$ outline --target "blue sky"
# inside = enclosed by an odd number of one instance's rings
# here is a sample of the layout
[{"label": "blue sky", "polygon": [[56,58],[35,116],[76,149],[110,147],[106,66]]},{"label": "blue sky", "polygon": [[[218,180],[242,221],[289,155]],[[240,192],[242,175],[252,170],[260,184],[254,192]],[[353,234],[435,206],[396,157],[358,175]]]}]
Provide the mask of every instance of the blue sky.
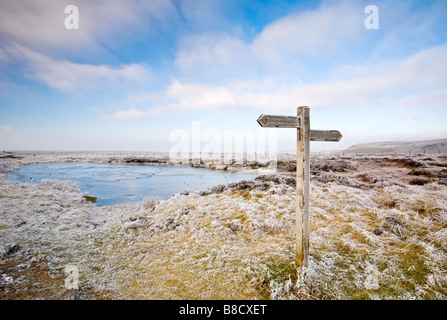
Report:
[{"label": "blue sky", "polygon": [[[153,0],[149,1],[125,0],[70,1],[34,0],[0,0],[0,150],[106,150],[169,151],[175,142],[168,139],[176,128],[191,132],[194,121],[199,121],[201,130],[216,130],[223,135],[225,130],[276,131],[278,151],[295,151],[295,129],[261,129],[256,121],[260,113],[294,115],[298,106],[306,105],[311,108],[311,127],[315,129],[338,129],[344,137],[339,143],[311,143],[312,151],[342,149],[359,142],[394,140],[418,140],[447,138],[447,1],[270,1],[218,0],[196,1]],[[74,4],[79,10],[79,29],[65,29],[65,8]],[[379,29],[365,29],[365,7],[371,4],[377,6]]]}]

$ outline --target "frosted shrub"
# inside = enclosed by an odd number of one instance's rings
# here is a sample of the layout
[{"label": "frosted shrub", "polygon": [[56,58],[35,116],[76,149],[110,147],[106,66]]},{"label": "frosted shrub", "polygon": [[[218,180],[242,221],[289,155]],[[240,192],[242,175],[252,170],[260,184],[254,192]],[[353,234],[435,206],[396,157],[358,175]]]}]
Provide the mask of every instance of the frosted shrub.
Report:
[{"label": "frosted shrub", "polygon": [[260,227],[265,232],[271,234],[275,234],[284,231],[285,229],[282,221],[278,219],[274,218],[269,218],[264,220]]},{"label": "frosted shrub", "polygon": [[156,207],[160,200],[158,198],[154,197],[144,197],[143,201],[142,199],[141,210],[144,211],[148,211],[148,212],[152,211]]},{"label": "frosted shrub", "polygon": [[270,299],[275,300],[293,299],[297,299],[294,295],[292,291],[292,290],[294,286],[292,281],[290,278],[284,283],[276,283],[278,282],[272,280],[270,283]]}]

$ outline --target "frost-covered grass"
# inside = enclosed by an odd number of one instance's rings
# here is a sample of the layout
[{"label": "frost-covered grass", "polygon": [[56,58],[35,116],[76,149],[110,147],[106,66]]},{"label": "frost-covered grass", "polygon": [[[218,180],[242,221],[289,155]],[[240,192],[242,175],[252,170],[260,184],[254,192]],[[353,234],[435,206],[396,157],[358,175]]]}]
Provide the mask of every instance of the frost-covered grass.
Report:
[{"label": "frost-covered grass", "polygon": [[[106,299],[447,299],[447,186],[442,183],[445,159],[425,160],[421,157],[411,161],[370,157],[346,157],[339,159],[313,158],[311,187],[310,258],[308,269],[297,268],[295,264],[295,175],[285,173],[260,177],[255,180],[217,187],[205,192],[185,192],[166,200],[147,198],[140,204],[100,207],[84,201],[76,184],[47,180],[39,184],[22,184],[0,180],[0,237],[2,248],[0,252],[0,298],[47,298],[66,299],[75,298]],[[67,290],[64,286],[66,265],[75,265],[79,270],[79,291]],[[410,183],[415,168],[426,168],[428,181],[421,185]]]},{"label": "frost-covered grass", "polygon": [[441,190],[426,190],[392,187],[365,192],[347,187],[333,186],[326,188],[313,188],[313,193],[311,224],[311,260],[309,269],[305,271],[300,270],[301,276],[290,289],[277,297],[302,297],[323,299],[445,299],[447,282],[446,273],[447,261],[445,232],[447,224],[445,188]]},{"label": "frost-covered grass", "polygon": [[[347,187],[334,185],[325,187],[313,186],[312,191],[310,265],[307,270],[297,270],[294,264],[294,190],[271,187],[267,192],[247,191],[227,191],[222,194],[202,197],[194,195],[182,196],[160,203],[148,215],[148,222],[131,235],[135,256],[129,255],[128,268],[132,266],[141,272],[134,281],[149,289],[141,291],[141,286],[133,285],[131,296],[141,298],[197,298],[238,299],[264,298],[283,299],[440,299],[446,297],[446,208],[445,191],[424,191],[391,187],[367,192]],[[390,199],[401,198],[397,205],[389,207]],[[374,232],[380,228],[384,231],[380,234]]]}]

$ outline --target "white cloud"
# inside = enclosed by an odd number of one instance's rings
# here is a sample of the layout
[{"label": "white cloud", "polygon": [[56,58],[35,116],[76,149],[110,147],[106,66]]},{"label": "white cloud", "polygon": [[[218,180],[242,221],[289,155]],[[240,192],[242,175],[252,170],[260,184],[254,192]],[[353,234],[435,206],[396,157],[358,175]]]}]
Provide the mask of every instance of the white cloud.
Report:
[{"label": "white cloud", "polygon": [[187,71],[192,70],[195,72],[200,71],[215,74],[224,74],[226,70],[230,69],[230,72],[240,74],[240,68],[246,69],[252,57],[251,53],[245,43],[239,39],[223,34],[202,34],[200,35],[190,36],[182,40],[178,54],[174,64],[182,71]]},{"label": "white cloud", "polygon": [[[364,9],[359,3],[351,1],[339,1],[335,2],[325,2],[315,10],[293,13],[269,24],[256,36],[250,40],[243,40],[240,33],[234,31],[234,34],[218,32],[210,32],[192,35],[183,38],[174,64],[183,72],[188,72],[196,78],[202,75],[217,79],[226,75],[232,78],[236,77],[253,78],[259,73],[276,74],[280,77],[303,66],[305,59],[318,57],[328,60],[339,57],[339,52],[349,52],[351,43],[359,39],[364,28],[363,19],[365,18]],[[295,73],[294,78],[301,77]]]},{"label": "white cloud", "polygon": [[106,114],[105,118],[109,120],[113,120],[111,119],[118,120],[123,120],[139,118],[145,117],[147,116],[146,113],[132,108],[133,109],[131,109],[124,111],[118,111],[113,114],[114,115],[108,116]]},{"label": "white cloud", "polygon": [[287,109],[294,107],[298,104],[321,108],[339,107],[354,108],[363,107],[372,108],[381,106],[386,107],[401,106],[403,102],[416,105],[407,101],[416,96],[419,101],[425,100],[425,104],[418,106],[445,106],[447,91],[447,63],[444,58],[447,54],[447,46],[438,46],[420,52],[402,61],[387,61],[380,63],[362,65],[357,68],[353,68],[351,75],[345,74],[346,79],[314,83],[300,83],[293,85],[286,85],[275,83],[242,82],[229,84],[225,86],[216,86],[200,84],[189,84],[174,82],[167,91],[170,98],[176,98],[179,109],[206,108],[239,108],[254,109],[258,108]]},{"label": "white cloud", "polygon": [[203,84],[184,84],[177,81],[174,81],[167,89],[165,93],[168,99],[173,99],[177,101],[176,105],[180,109],[184,109],[188,110],[195,109],[205,109],[222,108],[230,106],[236,106],[237,104],[235,93],[230,88],[223,86],[218,86]]},{"label": "white cloud", "polygon": [[[85,54],[87,48],[91,52],[103,52],[102,46],[125,41],[152,32],[164,26],[171,17],[175,17],[177,12],[170,0],[153,0],[149,1],[127,0],[116,0],[112,2],[105,0],[97,0],[93,1],[85,0],[62,0],[58,1],[48,0],[22,0],[18,1],[0,0],[0,35],[5,41],[18,43],[39,52],[57,57],[73,54]],[[76,5],[79,10],[79,30],[66,30],[64,23],[67,15],[64,11],[66,5]]]},{"label": "white cloud", "polygon": [[163,114],[169,111],[169,110],[176,109],[171,106],[167,105],[168,106],[158,106],[151,109],[147,111],[141,111],[134,108],[132,108],[125,110],[121,110],[117,111],[110,115],[106,114],[105,116],[104,114],[104,119],[109,120],[127,120],[144,118],[157,116],[158,115]]},{"label": "white cloud", "polygon": [[[132,109],[122,113],[116,113],[112,118],[116,119],[149,117],[173,110],[251,109],[289,110],[300,105],[307,105],[313,108],[346,108],[409,107],[444,107],[447,95],[447,62],[444,58],[447,54],[447,45],[442,45],[424,50],[403,60],[389,60],[378,63],[360,65],[347,68],[342,67],[344,80],[332,80],[315,83],[282,84],[270,79],[263,82],[255,81],[236,81],[223,85],[218,85],[199,83],[190,83],[174,80],[161,95],[167,103],[163,104],[158,104],[149,111],[143,112]],[[149,92],[147,96],[155,96]]]},{"label": "white cloud", "polygon": [[67,61],[54,60],[44,55],[17,44],[4,47],[0,47],[0,56],[8,56],[3,60],[12,61],[18,61],[27,68],[26,73],[32,77],[41,81],[53,88],[64,90],[91,89],[117,87],[123,88],[129,86],[147,83],[151,78],[151,69],[147,66],[136,64],[121,65],[116,67],[105,65],[80,64]]},{"label": "white cloud", "polygon": [[7,125],[0,125],[0,130],[3,132],[12,132],[13,130],[13,128]]},{"label": "white cloud", "polygon": [[332,56],[345,49],[346,45],[358,37],[363,27],[363,21],[364,17],[362,7],[356,2],[337,1],[336,3],[332,2],[325,2],[315,10],[292,14],[276,21],[266,27],[252,42],[251,49],[260,60],[269,65],[283,65],[301,57],[316,56]]}]

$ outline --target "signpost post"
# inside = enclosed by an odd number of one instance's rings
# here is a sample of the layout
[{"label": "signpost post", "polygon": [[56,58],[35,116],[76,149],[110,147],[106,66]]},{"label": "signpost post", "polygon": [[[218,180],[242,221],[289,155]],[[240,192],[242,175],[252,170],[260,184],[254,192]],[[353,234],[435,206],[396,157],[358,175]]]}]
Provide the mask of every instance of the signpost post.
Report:
[{"label": "signpost post", "polygon": [[297,108],[297,116],[261,115],[257,121],[262,127],[287,128],[297,128],[297,149],[296,172],[296,190],[297,194],[296,213],[296,262],[298,266],[308,267],[309,241],[309,195],[310,173],[310,141],[339,141],[342,136],[340,132],[336,130],[310,130],[310,116],[309,107],[304,106]]}]

